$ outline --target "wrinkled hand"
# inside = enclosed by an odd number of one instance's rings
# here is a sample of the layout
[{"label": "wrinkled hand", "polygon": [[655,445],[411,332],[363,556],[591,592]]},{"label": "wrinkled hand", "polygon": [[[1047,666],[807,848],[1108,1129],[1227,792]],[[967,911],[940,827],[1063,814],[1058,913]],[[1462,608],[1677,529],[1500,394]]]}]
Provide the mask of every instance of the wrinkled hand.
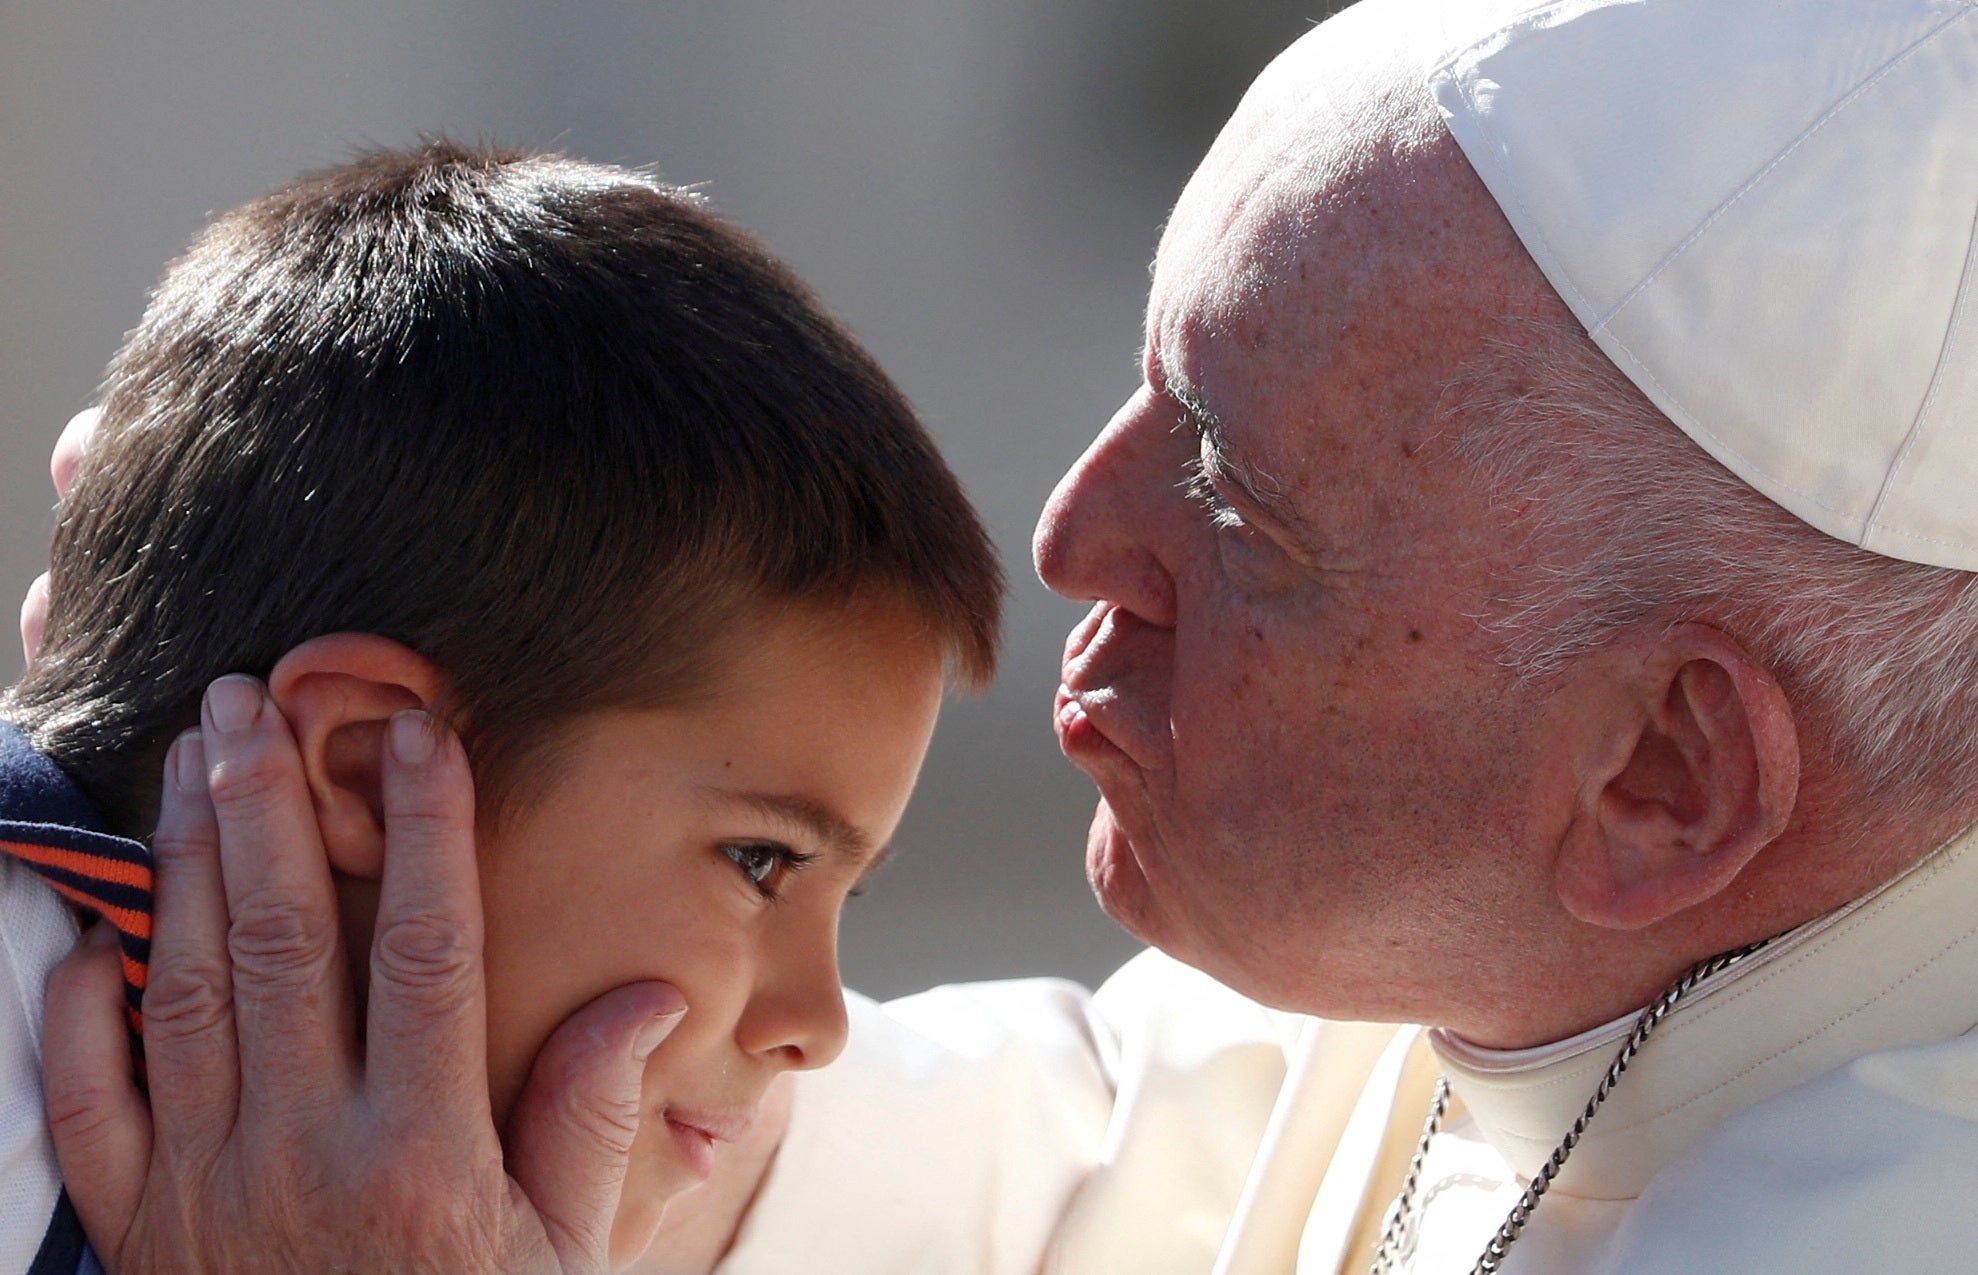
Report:
[{"label": "wrinkled hand", "polygon": [[387,845],[364,1035],[360,1044],[330,876],[291,733],[258,682],[230,677],[208,693],[200,732],[184,735],[170,751],[156,850],[158,899],[150,978],[143,1004],[149,1099],[136,1083],[126,1043],[117,950],[91,937],[51,977],[44,1030],[44,1090],[61,1170],[94,1247],[112,1272],[601,1272],[638,1114],[643,1062],[685,1011],[677,990],[656,982],[617,988],[577,1013],[547,1042],[511,1119],[507,1160],[490,1116],[471,783],[458,741],[415,712],[392,721],[383,774]]}]

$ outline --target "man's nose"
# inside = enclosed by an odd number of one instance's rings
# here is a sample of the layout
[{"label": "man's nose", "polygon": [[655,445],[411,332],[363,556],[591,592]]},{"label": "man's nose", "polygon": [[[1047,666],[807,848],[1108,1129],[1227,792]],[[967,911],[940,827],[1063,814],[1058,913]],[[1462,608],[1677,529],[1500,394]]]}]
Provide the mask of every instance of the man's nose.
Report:
[{"label": "man's nose", "polygon": [[1174,624],[1175,596],[1171,524],[1178,512],[1186,512],[1181,486],[1187,443],[1175,434],[1173,414],[1163,415],[1145,389],[1126,403],[1055,488],[1042,513],[1033,539],[1033,561],[1040,579],[1054,591],[1074,600],[1111,602],[1154,624],[1168,628]]},{"label": "man's nose", "polygon": [[736,1030],[737,1043],[743,1051],[767,1058],[780,1067],[798,1070],[822,1067],[843,1052],[848,1036],[848,1021],[839,973],[835,922],[824,932],[790,944],[766,963]]}]

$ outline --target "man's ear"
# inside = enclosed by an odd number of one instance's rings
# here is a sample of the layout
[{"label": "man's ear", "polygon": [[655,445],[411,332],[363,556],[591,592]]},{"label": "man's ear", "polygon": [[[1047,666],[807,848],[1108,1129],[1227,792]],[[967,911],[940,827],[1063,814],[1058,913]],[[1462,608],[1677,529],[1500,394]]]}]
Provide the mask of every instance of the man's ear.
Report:
[{"label": "man's ear", "polygon": [[1793,810],[1799,786],[1799,743],[1792,710],[1776,680],[1727,634],[1706,624],[1688,623],[1659,634],[1645,654],[1614,653],[1628,661],[1601,699],[1605,718],[1589,733],[1577,803],[1555,866],[1555,886],[1566,910],[1582,921],[1614,929],[1639,930],[1703,902],[1727,889],[1754,856],[1783,831]]},{"label": "man's ear", "polygon": [[375,880],[381,875],[384,849],[380,774],[384,731],[392,715],[402,709],[431,709],[444,689],[444,678],[435,664],[402,644],[371,634],[341,633],[316,637],[292,649],[276,664],[268,679],[270,694],[291,725],[296,738],[329,860],[336,872]]}]

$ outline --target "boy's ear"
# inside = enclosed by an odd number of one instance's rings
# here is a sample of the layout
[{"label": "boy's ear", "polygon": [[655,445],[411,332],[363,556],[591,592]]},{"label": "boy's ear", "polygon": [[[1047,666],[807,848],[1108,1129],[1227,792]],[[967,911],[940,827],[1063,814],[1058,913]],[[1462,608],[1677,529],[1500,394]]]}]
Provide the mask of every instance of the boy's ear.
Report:
[{"label": "boy's ear", "polygon": [[403,709],[431,709],[443,691],[444,679],[437,665],[402,644],[372,634],[340,633],[313,638],[292,649],[276,664],[268,679],[270,694],[293,728],[331,867],[348,876],[377,879],[382,871],[384,844],[380,775],[384,730],[393,714]]},{"label": "boy's ear", "polygon": [[1632,655],[1601,701],[1604,719],[1587,733],[1578,799],[1555,865],[1555,887],[1565,908],[1581,921],[1616,929],[1640,929],[1717,896],[1785,828],[1797,798],[1800,761],[1796,727],[1790,705],[1775,679],[1729,636],[1708,625],[1687,623],[1663,632],[1637,663]]}]

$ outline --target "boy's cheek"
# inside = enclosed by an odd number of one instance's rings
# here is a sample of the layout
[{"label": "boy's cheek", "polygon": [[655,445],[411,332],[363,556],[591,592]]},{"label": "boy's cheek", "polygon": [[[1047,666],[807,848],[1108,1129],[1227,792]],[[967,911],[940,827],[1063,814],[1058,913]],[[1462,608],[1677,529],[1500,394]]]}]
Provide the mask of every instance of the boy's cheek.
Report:
[{"label": "boy's cheek", "polygon": [[537,974],[511,967],[493,945],[488,951],[487,988],[488,1074],[490,1097],[496,1127],[504,1130],[511,1110],[524,1088],[536,1056],[563,1018],[581,1006],[582,1002],[558,1009]]}]

